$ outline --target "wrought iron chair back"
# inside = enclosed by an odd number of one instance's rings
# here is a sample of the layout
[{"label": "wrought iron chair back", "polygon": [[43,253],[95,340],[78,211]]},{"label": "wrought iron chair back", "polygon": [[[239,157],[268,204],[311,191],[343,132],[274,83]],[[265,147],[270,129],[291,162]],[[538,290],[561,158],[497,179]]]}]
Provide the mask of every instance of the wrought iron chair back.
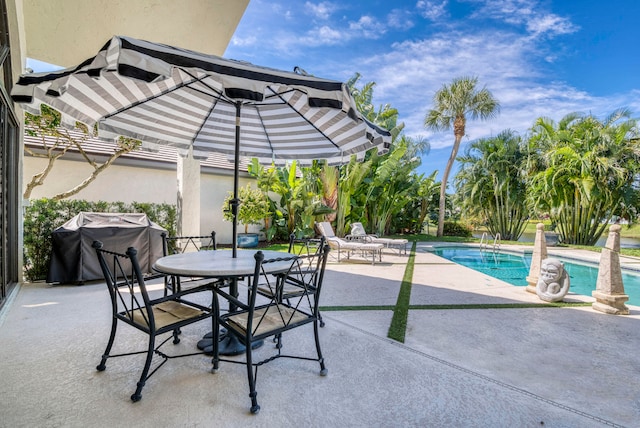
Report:
[{"label": "wrought iron chair back", "polygon": [[[204,305],[185,300],[184,296],[201,290],[194,289],[157,298],[152,298],[149,293],[137,259],[137,250],[130,246],[125,254],[115,252],[104,249],[101,241],[94,241],[93,245],[109,291],[112,310],[112,322],[110,334],[106,348],[97,367],[97,371],[105,371],[106,361],[110,358],[140,354],[148,354],[135,392],[130,396],[133,402],[141,400],[141,392],[146,382],[168,359],[200,354],[202,353],[188,353],[169,356],[160,351],[160,347],[172,338],[175,345],[181,341],[178,336],[182,327],[211,317],[213,326],[212,308]],[[147,350],[143,350],[117,354],[110,354],[115,340],[117,327],[120,322],[130,325],[148,336]],[[150,372],[153,355],[159,355],[163,360]],[[156,345],[156,337],[167,333],[171,334]]]},{"label": "wrought iron chair back", "polygon": [[[169,236],[165,233],[161,234],[163,241],[163,254],[164,256],[189,252],[202,251],[217,250],[216,234],[213,230],[210,235],[194,236]],[[178,276],[164,275],[165,285],[165,293],[181,292],[183,288],[199,287],[203,285],[219,285],[219,281],[210,280],[197,277],[184,278]]]},{"label": "wrought iron chair back", "polygon": [[217,248],[215,231],[212,231],[210,235],[194,236],[169,236],[165,233],[162,234],[163,240],[163,254],[165,255],[183,253],[191,251],[212,250],[216,250]]},{"label": "wrought iron chair back", "polygon": [[[297,238],[291,233],[288,252],[299,256],[297,261],[300,265],[297,271],[297,277],[291,276],[285,277],[279,290],[280,298],[288,301],[291,298],[296,297],[305,292],[313,293],[321,270],[323,251],[326,242],[324,236],[318,239],[314,238]],[[277,287],[276,282],[277,276],[262,274],[261,283],[258,287],[258,293],[270,297],[276,292]],[[325,324],[319,312],[318,313],[320,327],[324,327]],[[303,291],[302,288],[306,283],[309,288]]]},{"label": "wrought iron chair back", "polygon": [[[266,363],[282,357],[313,361],[320,363],[320,375],[326,375],[327,371],[321,349],[318,331],[319,321],[319,301],[329,247],[325,245],[313,262],[317,267],[317,275],[309,275],[306,271],[308,255],[282,257],[265,260],[262,252],[257,251],[255,269],[248,283],[248,301],[244,302],[230,295],[224,289],[216,289],[216,294],[228,300],[237,306],[238,310],[220,315],[218,298],[214,299],[214,312],[219,325],[227,329],[227,334],[234,334],[245,346],[245,361],[220,358],[217,343],[217,329],[214,329],[214,341],[213,358],[214,370],[217,370],[220,361],[245,364],[247,368],[251,402],[251,412],[256,413],[261,409],[257,402],[256,381],[258,367]],[[286,332],[312,323],[316,350],[316,355],[312,357],[307,353],[287,354],[282,352],[281,342],[277,339],[276,352],[258,362],[253,362],[253,349],[256,343],[270,337],[279,338]],[[284,266],[275,277],[275,283],[272,292],[268,295],[259,291],[266,273],[264,267],[272,263],[278,263]],[[283,296],[284,285],[291,280],[296,284],[297,292]]]}]

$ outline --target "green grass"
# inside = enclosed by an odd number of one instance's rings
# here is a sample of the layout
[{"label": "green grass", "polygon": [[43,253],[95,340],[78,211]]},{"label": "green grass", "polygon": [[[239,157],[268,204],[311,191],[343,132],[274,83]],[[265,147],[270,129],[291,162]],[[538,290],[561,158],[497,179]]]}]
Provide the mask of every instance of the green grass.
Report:
[{"label": "green grass", "polygon": [[289,243],[273,243],[260,248],[260,249],[276,251],[287,252],[289,247]]},{"label": "green grass", "polygon": [[393,315],[387,336],[392,339],[404,343],[405,336],[407,325],[413,274],[414,268],[416,243],[414,240],[411,250],[401,285],[396,304],[394,308]]}]

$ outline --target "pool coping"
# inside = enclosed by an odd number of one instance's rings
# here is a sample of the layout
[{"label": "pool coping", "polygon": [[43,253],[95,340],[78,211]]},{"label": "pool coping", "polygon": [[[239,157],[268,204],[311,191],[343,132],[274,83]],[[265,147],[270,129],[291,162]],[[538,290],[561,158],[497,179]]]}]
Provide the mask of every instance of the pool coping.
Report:
[{"label": "pool coping", "polygon": [[[599,266],[601,253],[587,250],[578,249],[567,247],[554,247],[547,247],[548,257],[557,257],[563,259],[598,267]],[[424,249],[435,256],[461,267],[485,275],[512,287],[522,288],[522,286],[515,285],[501,279],[454,262],[435,254],[435,248],[450,247],[459,247],[476,248],[480,247],[480,243],[426,242],[419,243],[418,248]],[[620,255],[620,261],[622,272],[634,275],[640,275],[640,258],[632,256]],[[533,252],[533,246],[529,245],[505,244],[501,244],[499,249],[494,250],[492,249],[486,251],[496,251],[518,255]],[[590,295],[579,294],[569,291],[564,300],[566,302],[574,301],[579,302],[592,303],[597,300]],[[629,307],[640,307],[639,305],[630,304],[628,301],[624,304]]]},{"label": "pool coping", "polygon": [[[601,253],[587,250],[578,249],[567,247],[547,247],[547,252],[548,256],[554,256],[573,261],[599,265]],[[619,254],[621,269],[628,270],[640,274],[640,257],[637,257]],[[533,253],[533,247],[513,244],[501,244],[501,246],[495,250],[491,249],[486,251],[499,251],[514,254],[520,254]],[[464,243],[432,242],[426,246],[441,247],[480,247],[480,244],[474,243]],[[420,248],[426,248],[422,244]]]}]

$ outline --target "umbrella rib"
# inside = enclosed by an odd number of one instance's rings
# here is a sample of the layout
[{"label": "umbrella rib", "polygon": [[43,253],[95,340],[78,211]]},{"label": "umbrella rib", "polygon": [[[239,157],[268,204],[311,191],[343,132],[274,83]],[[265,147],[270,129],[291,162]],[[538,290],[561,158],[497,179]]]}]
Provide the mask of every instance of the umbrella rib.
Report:
[{"label": "umbrella rib", "polygon": [[205,115],[203,120],[200,125],[197,132],[195,133],[191,144],[193,145],[197,139],[208,120],[210,116],[220,100],[220,97],[217,97],[206,115]]},{"label": "umbrella rib", "polygon": [[[180,68],[180,69],[195,80],[189,83],[190,85],[196,83],[200,83],[214,93],[219,95],[216,98],[219,100],[223,98],[232,105],[234,101],[230,99],[225,96],[224,93],[213,87],[207,83],[203,81],[207,76],[200,78],[198,78],[188,71],[188,70]],[[189,85],[189,88],[204,95],[211,96],[211,94],[205,91]]]},{"label": "umbrella rib", "polygon": [[286,100],[282,96],[282,95],[273,90],[270,85],[266,87],[277,97],[280,98],[283,103],[287,105],[312,127],[321,135],[328,141],[337,149],[342,153],[341,148],[329,137],[313,123],[310,121]]},{"label": "umbrella rib", "polygon": [[207,76],[200,78],[196,78],[190,75],[192,77],[197,80],[193,81],[183,82],[176,86],[160,93],[152,97],[146,98],[144,100],[140,100],[130,105],[117,110],[115,112],[105,115],[102,120],[108,119],[121,113],[129,110],[141,104],[143,104],[155,99],[161,97],[177,90],[183,87],[185,87],[205,78]]},{"label": "umbrella rib", "polygon": [[263,129],[264,129],[267,142],[268,142],[270,150],[272,154],[272,161],[274,157],[274,151],[272,142],[266,127],[264,123],[262,115],[259,109],[256,109],[256,111]]},{"label": "umbrella rib", "polygon": [[[223,93],[212,87],[201,79],[196,80],[192,83],[200,83],[209,89],[214,93],[218,93],[218,97],[214,97],[215,101],[211,106],[208,112],[205,116],[193,138],[191,144],[193,145],[197,139],[208,120],[213,111],[216,107],[219,101],[224,97]],[[211,94],[199,89],[192,86],[188,86],[193,90],[201,93],[208,96],[211,96]],[[187,74],[195,79],[195,77],[188,70],[180,69]]]}]

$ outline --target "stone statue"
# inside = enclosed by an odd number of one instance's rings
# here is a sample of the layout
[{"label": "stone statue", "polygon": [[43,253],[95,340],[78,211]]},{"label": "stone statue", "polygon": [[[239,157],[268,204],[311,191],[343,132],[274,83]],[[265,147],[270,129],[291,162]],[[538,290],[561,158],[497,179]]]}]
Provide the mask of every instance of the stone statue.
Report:
[{"label": "stone statue", "polygon": [[555,302],[562,301],[565,295],[568,293],[570,285],[570,279],[564,268],[563,264],[560,260],[552,258],[547,258],[542,261],[540,273],[536,288],[536,293],[540,299],[549,302]]}]

